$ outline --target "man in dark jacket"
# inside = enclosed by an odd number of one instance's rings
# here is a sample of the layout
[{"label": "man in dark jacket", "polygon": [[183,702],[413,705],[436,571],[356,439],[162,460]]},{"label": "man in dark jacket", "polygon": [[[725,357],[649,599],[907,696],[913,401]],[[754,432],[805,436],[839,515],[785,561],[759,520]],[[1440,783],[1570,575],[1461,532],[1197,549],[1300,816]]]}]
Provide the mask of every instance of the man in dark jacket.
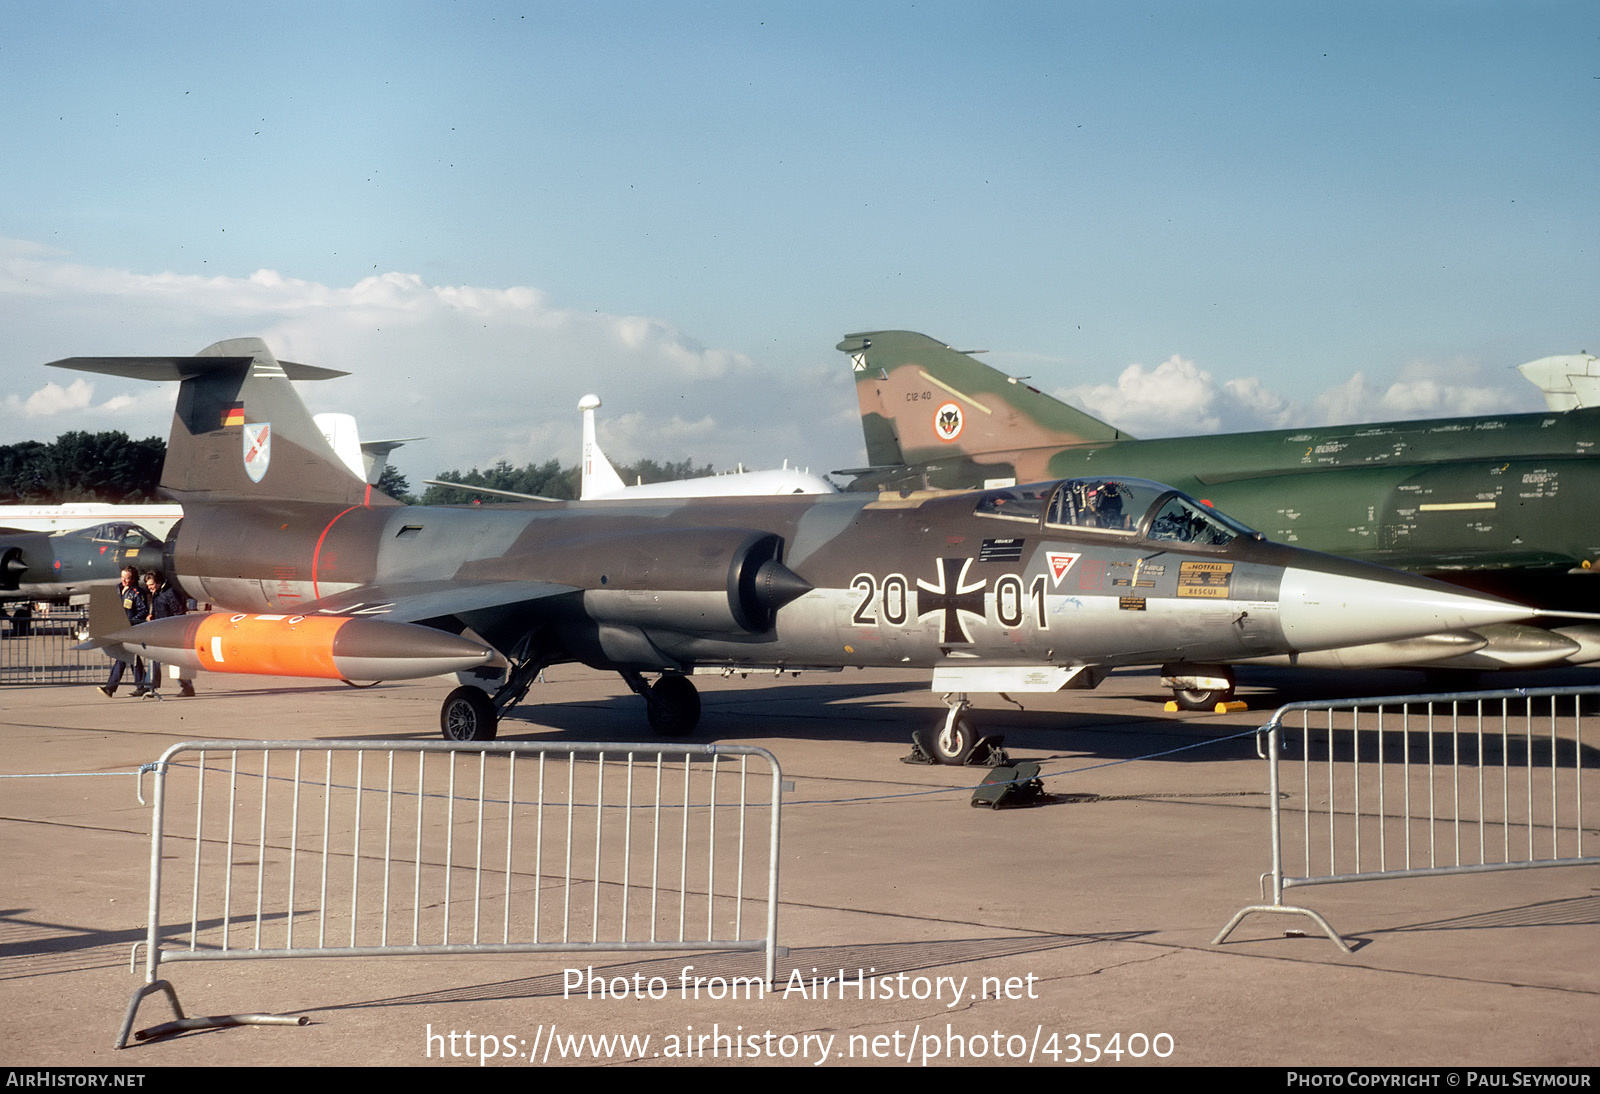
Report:
[{"label": "man in dark jacket", "polygon": [[[125,566],[121,572],[121,582],[118,593],[129,624],[133,625],[146,621],[149,612],[148,603],[144,593],[139,586],[137,569]],[[98,689],[108,697],[113,697],[130,663],[119,660],[113,662],[107,682]],[[148,689],[143,676],[143,662],[137,658],[134,663],[135,697],[143,696]]]},{"label": "man in dark jacket", "polygon": [[[186,614],[184,599],[177,590],[167,583],[158,571],[148,571],[144,577],[149,607],[148,619],[152,621]],[[149,690],[146,697],[157,696],[161,678],[161,665],[152,661],[149,677]],[[180,696],[193,697],[195,693],[191,679],[180,676]]]}]

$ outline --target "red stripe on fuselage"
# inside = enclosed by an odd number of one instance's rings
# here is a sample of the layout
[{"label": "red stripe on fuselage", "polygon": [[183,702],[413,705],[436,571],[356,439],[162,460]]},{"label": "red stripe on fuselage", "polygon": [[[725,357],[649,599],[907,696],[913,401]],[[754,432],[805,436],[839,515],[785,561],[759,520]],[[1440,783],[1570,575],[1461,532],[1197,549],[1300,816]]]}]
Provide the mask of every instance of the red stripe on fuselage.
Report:
[{"label": "red stripe on fuselage", "polygon": [[312,563],[311,580],[313,588],[313,599],[320,599],[320,592],[318,588],[318,573],[320,554],[326,538],[335,523],[350,512],[363,507],[353,505],[342,511],[329,521],[327,525],[319,536],[314,550]]}]

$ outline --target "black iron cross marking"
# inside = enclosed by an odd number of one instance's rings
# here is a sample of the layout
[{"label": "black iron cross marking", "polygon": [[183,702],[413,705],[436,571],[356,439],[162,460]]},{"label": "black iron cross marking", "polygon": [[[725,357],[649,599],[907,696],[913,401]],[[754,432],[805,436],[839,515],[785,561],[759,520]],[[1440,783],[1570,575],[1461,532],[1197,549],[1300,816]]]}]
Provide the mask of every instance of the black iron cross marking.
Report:
[{"label": "black iron cross marking", "polygon": [[977,615],[981,620],[985,614],[984,590],[987,584],[986,578],[968,585],[965,579],[973,559],[939,558],[939,583],[936,587],[918,578],[918,618],[936,611],[944,611],[942,642],[970,644],[972,640],[967,636],[958,613],[964,611]]}]

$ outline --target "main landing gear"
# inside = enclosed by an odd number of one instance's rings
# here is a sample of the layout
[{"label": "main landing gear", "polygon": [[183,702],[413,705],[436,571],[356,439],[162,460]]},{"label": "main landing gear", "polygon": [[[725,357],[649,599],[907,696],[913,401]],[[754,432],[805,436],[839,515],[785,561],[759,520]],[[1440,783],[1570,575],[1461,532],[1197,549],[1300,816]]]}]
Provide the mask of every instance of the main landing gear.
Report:
[{"label": "main landing gear", "polygon": [[482,688],[475,685],[463,685],[450,692],[441,706],[440,723],[442,735],[449,741],[468,742],[493,740],[496,736],[500,717],[523,700],[532,683],[550,662],[545,658],[530,656],[514,664],[506,682],[491,695]]},{"label": "main landing gear", "polygon": [[453,690],[446,698],[441,708],[440,723],[443,736],[450,741],[466,742],[492,740],[496,736],[498,717],[494,701],[485,691],[474,685],[463,685]]},{"label": "main landing gear", "polygon": [[644,698],[647,704],[647,715],[651,728],[658,736],[669,737],[685,736],[693,732],[699,721],[701,710],[701,699],[691,679],[679,673],[663,673],[653,685],[646,682],[638,672],[627,670],[620,674],[634,692]]},{"label": "main landing gear", "polygon": [[[462,742],[487,741],[496,738],[499,717],[522,700],[545,663],[529,661],[513,670],[509,680],[492,695],[474,685],[464,685],[451,691],[440,708],[440,727],[445,740]],[[631,689],[645,699],[650,727],[660,737],[688,736],[697,726],[701,711],[700,695],[689,677],[678,673],[664,673],[651,685],[637,671],[627,670],[620,673]]]}]

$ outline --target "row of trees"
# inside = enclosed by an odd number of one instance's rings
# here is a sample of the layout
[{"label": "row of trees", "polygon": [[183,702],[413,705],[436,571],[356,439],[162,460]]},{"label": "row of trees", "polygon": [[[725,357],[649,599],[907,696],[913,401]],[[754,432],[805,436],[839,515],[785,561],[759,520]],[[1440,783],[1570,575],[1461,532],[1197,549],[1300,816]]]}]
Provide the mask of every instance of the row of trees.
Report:
[{"label": "row of trees", "polygon": [[0,446],[0,501],[11,504],[55,504],[69,502],[147,503],[161,501],[156,489],[165,453],[165,441],[155,437],[135,441],[119,430],[98,433],[68,432],[49,443],[32,441]]},{"label": "row of trees", "polygon": [[[68,432],[49,443],[32,441],[0,446],[0,504],[52,504],[87,501],[132,504],[160,501],[157,489],[166,446],[160,437],[134,441],[124,433],[112,431],[99,433]],[[485,470],[441,472],[439,480],[463,484],[458,487],[429,486],[419,497],[413,495],[408,480],[393,467],[386,467],[377,484],[381,490],[409,504],[465,504],[496,501],[495,496],[472,490],[476,487],[563,499],[577,498],[580,475],[578,466],[563,467],[555,460],[515,467],[504,460]],[[711,465],[697,466],[690,460],[659,462],[648,459],[616,468],[623,482],[659,482],[712,474]]]}]

